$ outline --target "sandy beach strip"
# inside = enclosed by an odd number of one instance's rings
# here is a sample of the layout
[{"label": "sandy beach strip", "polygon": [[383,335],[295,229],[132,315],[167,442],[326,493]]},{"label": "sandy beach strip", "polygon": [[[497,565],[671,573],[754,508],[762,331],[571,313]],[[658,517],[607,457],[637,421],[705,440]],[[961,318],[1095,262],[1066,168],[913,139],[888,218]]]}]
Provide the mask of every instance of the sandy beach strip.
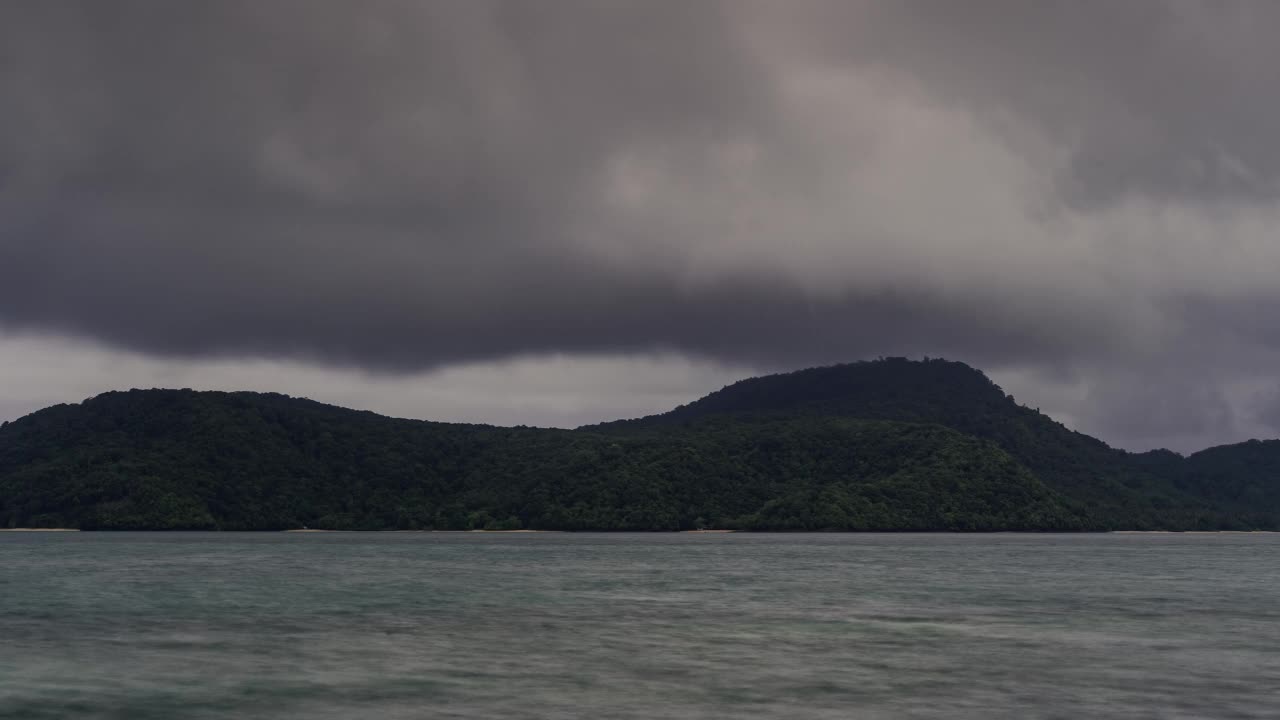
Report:
[{"label": "sandy beach strip", "polygon": [[391,533],[498,533],[517,534],[540,533],[556,533],[564,531],[552,530],[535,530],[527,529],[505,530],[485,530],[481,529],[467,530],[336,530],[308,528],[304,529],[291,529],[280,531],[288,533],[339,533],[362,532]]},{"label": "sandy beach strip", "polygon": [[1110,534],[1159,534],[1190,535],[1201,534],[1205,535],[1228,534],[1274,534],[1278,531],[1256,530],[1232,530],[1204,531],[1190,530],[1184,531],[1162,530],[1149,531],[1127,530],[1116,530],[1107,532]]}]

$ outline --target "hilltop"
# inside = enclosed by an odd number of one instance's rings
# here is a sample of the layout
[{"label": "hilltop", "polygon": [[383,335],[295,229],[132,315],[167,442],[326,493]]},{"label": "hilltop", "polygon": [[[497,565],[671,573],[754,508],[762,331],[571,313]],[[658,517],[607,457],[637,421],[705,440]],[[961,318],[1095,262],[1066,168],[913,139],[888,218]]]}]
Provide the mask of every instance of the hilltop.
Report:
[{"label": "hilltop", "polygon": [[663,415],[567,430],[508,428],[395,419],[276,394],[146,390],[107,393],[78,404],[54,406],[0,427],[0,527],[61,526],[89,529],[470,529],[663,530],[713,528],[776,530],[975,530],[1274,529],[1280,525],[1280,441],[1215,448],[1186,458],[1167,452],[1131,454],[1074,431],[1016,402],[979,371],[958,362],[890,358],[743,380]]}]

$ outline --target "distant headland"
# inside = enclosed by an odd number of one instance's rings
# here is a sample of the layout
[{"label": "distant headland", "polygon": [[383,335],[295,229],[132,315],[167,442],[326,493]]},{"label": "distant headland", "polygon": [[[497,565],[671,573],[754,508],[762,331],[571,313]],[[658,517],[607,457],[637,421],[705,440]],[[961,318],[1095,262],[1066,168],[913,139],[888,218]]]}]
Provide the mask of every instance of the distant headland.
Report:
[{"label": "distant headland", "polygon": [[106,393],[77,404],[49,407],[0,427],[0,529],[411,530],[1117,531],[1280,530],[1280,441],[1255,441],[1214,448],[1185,457],[1168,451],[1129,453],[1067,428],[1036,410],[1020,406],[978,370],[954,361],[890,358],[746,379],[664,414],[567,430],[483,426],[396,419],[277,394],[144,390]]}]

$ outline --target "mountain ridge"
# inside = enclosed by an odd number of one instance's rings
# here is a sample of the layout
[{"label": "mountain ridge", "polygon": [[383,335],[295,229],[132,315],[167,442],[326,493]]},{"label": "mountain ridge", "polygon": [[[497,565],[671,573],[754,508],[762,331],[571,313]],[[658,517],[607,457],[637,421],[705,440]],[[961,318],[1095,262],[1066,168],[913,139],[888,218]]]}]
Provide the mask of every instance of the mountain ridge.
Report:
[{"label": "mountain ridge", "polygon": [[567,430],[449,423],[392,418],[275,393],[139,390],[104,393],[81,403],[56,405],[0,426],[0,526],[61,524],[89,529],[283,529],[300,526],[342,529],[584,529],[951,530],[1272,529],[1280,527],[1280,440],[1213,447],[1187,457],[1170,452],[1129,453],[1073,430],[1013,400],[980,371],[955,361],[888,358],[746,379],[663,414]]}]

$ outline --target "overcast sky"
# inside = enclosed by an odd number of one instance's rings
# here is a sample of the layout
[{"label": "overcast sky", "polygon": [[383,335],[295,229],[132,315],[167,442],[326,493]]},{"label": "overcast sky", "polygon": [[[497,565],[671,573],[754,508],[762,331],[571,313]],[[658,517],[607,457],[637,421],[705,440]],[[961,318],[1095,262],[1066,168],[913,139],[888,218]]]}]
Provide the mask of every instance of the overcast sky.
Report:
[{"label": "overcast sky", "polygon": [[1280,100],[1280,2],[1093,0],[875,2],[346,0],[0,2],[0,420],[116,388],[164,386],[274,390],[407,417],[566,426],[664,410],[751,374],[886,355],[947,356],[979,366],[1021,401],[1120,447],[1189,449],[1280,433]]}]

